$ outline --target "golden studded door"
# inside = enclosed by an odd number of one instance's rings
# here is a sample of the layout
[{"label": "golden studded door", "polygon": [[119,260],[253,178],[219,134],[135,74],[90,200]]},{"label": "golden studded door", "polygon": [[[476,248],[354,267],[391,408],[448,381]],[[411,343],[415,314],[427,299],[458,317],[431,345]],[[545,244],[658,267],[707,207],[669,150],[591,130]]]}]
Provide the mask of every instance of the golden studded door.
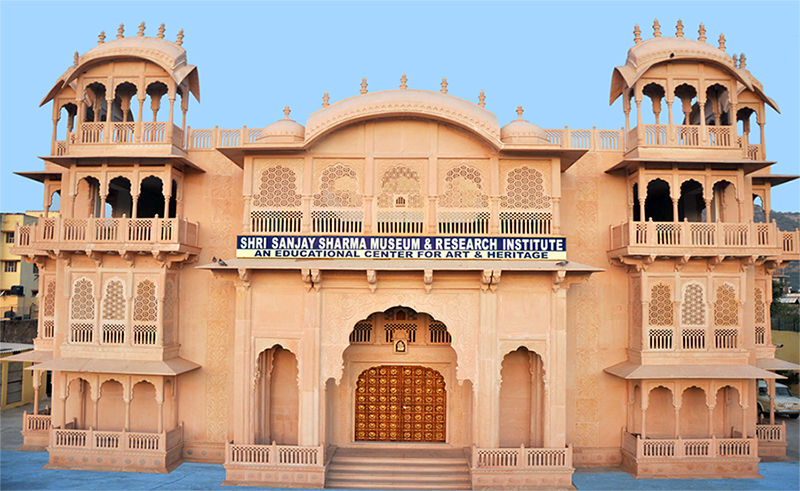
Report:
[{"label": "golden studded door", "polygon": [[446,430],[446,390],[443,376],[437,371],[426,367],[410,366],[380,366],[367,369],[359,376],[356,389],[355,428],[355,440],[363,441],[445,442]]}]

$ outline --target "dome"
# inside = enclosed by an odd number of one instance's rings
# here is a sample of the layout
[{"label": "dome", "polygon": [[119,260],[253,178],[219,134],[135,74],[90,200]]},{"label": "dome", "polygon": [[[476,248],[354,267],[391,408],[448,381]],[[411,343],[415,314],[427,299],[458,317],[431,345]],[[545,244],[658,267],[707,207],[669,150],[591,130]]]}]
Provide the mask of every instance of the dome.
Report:
[{"label": "dome", "polygon": [[272,124],[263,129],[258,139],[259,142],[272,143],[289,143],[304,142],[305,138],[305,127],[298,123],[288,118],[288,105],[285,111],[287,117]]},{"label": "dome", "polygon": [[506,125],[501,128],[501,142],[508,144],[529,144],[546,145],[550,143],[544,130],[538,126],[533,124],[523,119],[519,118]]}]

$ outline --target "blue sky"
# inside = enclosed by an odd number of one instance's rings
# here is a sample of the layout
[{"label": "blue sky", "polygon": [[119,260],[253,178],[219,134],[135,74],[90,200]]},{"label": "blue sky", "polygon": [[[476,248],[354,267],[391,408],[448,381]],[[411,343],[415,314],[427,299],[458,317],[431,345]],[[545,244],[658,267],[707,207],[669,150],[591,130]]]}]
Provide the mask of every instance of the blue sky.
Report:
[{"label": "blue sky", "polygon": [[[292,119],[304,124],[309,114],[319,109],[324,91],[330,92],[331,102],[357,95],[362,77],[367,77],[370,92],[397,88],[402,74],[407,73],[409,89],[439,90],[442,77],[447,77],[449,93],[476,102],[480,89],[486,93],[486,108],[498,115],[501,126],[516,118],[516,105],[522,105],[527,119],[544,128],[621,128],[625,122],[620,99],[608,106],[612,68],[625,63],[627,51],[633,44],[633,26],[640,23],[643,39],[651,39],[653,19],[658,18],[663,36],[674,36],[677,19],[682,19],[687,37],[696,38],[700,21],[706,25],[708,42],[716,46],[720,32],[725,33],[727,54],[746,52],[748,70],[763,83],[765,92],[777,102],[783,114],[768,109],[766,128],[767,159],[777,161],[773,174],[798,174],[800,158],[800,2],[454,2],[350,3],[328,2],[22,2],[0,1],[0,210],[8,212],[42,208],[42,186],[14,175],[13,171],[41,170],[43,162],[37,157],[49,153],[52,128],[52,107],[37,107],[61,74],[71,65],[75,50],[83,53],[95,46],[101,29],[112,40],[120,23],[125,23],[126,36],[134,36],[140,23],[146,21],[148,36],[155,36],[160,23],[166,23],[166,37],[173,41],[179,29],[184,29],[189,62],[199,67],[202,104],[191,101],[187,123],[194,128],[263,127],[283,117],[284,105],[292,106]],[[777,187],[772,194],[773,210],[800,211],[800,186],[796,182]]]}]

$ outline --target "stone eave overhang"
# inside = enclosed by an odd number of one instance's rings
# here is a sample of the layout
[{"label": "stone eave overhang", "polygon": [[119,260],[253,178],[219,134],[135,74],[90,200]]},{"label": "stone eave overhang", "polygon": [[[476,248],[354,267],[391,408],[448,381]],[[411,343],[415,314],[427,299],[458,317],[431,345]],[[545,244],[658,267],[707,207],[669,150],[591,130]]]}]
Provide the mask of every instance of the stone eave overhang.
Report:
[{"label": "stone eave overhang", "polygon": [[142,161],[147,162],[143,165],[165,165],[167,160],[174,164],[179,168],[188,168],[205,173],[206,169],[197,165],[187,158],[183,156],[171,155],[132,155],[116,154],[114,155],[93,155],[71,156],[40,156],[39,158],[43,160],[60,166],[68,169],[74,164],[80,166],[84,165],[89,166],[98,166],[104,163],[112,166],[116,165],[125,166],[131,165],[131,161]]},{"label": "stone eave overhang", "polygon": [[662,165],[677,165],[682,168],[690,168],[703,169],[707,166],[713,166],[717,168],[723,167],[732,169],[743,168],[746,175],[768,167],[776,163],[775,161],[755,161],[747,159],[676,159],[654,158],[625,158],[604,172],[611,174],[616,173],[624,174],[627,171],[631,171],[640,168],[647,168],[648,164],[653,166]]}]

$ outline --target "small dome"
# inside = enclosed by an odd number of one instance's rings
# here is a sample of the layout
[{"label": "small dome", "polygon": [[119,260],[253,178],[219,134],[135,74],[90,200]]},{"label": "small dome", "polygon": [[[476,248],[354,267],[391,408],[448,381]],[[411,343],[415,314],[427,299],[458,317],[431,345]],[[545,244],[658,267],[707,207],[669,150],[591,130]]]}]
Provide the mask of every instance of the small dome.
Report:
[{"label": "small dome", "polygon": [[520,118],[506,125],[501,128],[501,142],[511,144],[534,144],[545,145],[550,143],[544,130],[538,126],[533,124],[526,120]]},{"label": "small dome", "polygon": [[288,143],[303,142],[305,138],[305,127],[291,119],[287,118],[276,122],[263,129],[258,140],[259,142],[274,143]]}]

